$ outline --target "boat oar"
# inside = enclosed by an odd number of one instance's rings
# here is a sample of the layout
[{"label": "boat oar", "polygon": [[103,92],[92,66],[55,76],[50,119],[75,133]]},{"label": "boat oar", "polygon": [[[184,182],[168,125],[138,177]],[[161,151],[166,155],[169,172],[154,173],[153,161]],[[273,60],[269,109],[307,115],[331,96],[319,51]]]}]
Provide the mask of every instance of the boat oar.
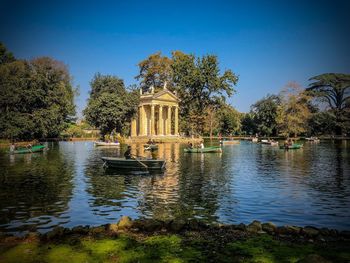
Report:
[{"label": "boat oar", "polygon": [[144,167],[147,169],[148,169],[148,166],[143,163],[139,160],[138,161],[137,157],[141,157],[139,156],[134,155],[136,158],[134,159]]}]

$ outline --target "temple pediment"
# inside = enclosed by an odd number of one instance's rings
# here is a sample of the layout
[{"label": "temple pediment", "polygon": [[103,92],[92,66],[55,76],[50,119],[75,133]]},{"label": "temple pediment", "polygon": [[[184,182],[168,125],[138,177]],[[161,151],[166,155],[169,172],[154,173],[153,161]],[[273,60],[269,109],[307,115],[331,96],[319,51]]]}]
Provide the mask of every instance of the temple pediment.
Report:
[{"label": "temple pediment", "polygon": [[178,102],[179,100],[176,95],[171,92],[168,90],[163,90],[159,92],[155,94],[154,93],[153,99],[159,100],[163,100],[168,101]]}]

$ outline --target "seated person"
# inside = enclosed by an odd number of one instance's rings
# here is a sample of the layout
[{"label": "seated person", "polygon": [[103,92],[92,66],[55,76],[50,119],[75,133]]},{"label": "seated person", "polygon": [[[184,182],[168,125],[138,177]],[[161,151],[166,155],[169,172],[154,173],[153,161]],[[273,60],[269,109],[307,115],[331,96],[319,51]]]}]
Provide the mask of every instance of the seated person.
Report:
[{"label": "seated person", "polygon": [[124,154],[125,159],[134,159],[132,157],[131,150],[131,146],[128,146],[127,149]]},{"label": "seated person", "polygon": [[152,140],[150,138],[147,143],[147,144],[151,145],[152,144]]},{"label": "seated person", "polygon": [[203,141],[201,141],[200,146],[201,149],[204,149],[205,148],[204,145]]},{"label": "seated person", "polygon": [[193,144],[190,142],[189,141],[187,146],[190,150],[191,149],[193,148]]}]

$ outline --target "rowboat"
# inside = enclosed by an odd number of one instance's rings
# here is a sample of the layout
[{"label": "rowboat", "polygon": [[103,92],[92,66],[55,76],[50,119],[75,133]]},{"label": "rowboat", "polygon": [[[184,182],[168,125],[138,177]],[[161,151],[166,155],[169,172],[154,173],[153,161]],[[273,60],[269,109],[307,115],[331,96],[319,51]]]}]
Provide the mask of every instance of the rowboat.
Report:
[{"label": "rowboat", "polygon": [[250,140],[253,142],[257,143],[258,142],[258,138],[256,137],[254,137]]},{"label": "rowboat", "polygon": [[144,149],[147,150],[157,150],[158,149],[158,145],[154,144],[146,144],[145,146],[144,144]]},{"label": "rowboat", "polygon": [[321,142],[319,141],[321,140],[316,137],[312,137],[308,138],[304,138],[308,141],[311,142],[315,142],[316,143]]},{"label": "rowboat", "polygon": [[221,153],[222,151],[221,147],[217,146],[211,146],[213,147],[197,148],[185,148],[184,151],[186,153]]},{"label": "rowboat", "polygon": [[165,164],[166,164],[165,160],[161,159],[129,159],[113,157],[104,157],[100,158],[104,161],[104,166],[111,168],[125,169],[130,170],[161,170],[165,168]]},{"label": "rowboat", "polygon": [[262,141],[261,139],[261,143],[264,144],[274,146],[278,146],[279,143],[275,141],[272,141],[263,139]]},{"label": "rowboat", "polygon": [[120,145],[120,143],[118,142],[108,142],[96,141],[94,142],[95,146],[106,146],[115,147],[119,147]]},{"label": "rowboat", "polygon": [[219,142],[223,145],[229,145],[240,144],[240,141],[238,140],[224,140]]},{"label": "rowboat", "polygon": [[281,145],[280,148],[281,149],[299,149],[303,147],[303,144],[298,144],[294,143],[294,144],[286,146],[285,145]]},{"label": "rowboat", "polygon": [[27,153],[42,152],[45,148],[45,146],[43,145],[36,145],[29,147],[25,147],[17,148],[17,149],[10,152],[10,153],[17,154],[23,154]]}]

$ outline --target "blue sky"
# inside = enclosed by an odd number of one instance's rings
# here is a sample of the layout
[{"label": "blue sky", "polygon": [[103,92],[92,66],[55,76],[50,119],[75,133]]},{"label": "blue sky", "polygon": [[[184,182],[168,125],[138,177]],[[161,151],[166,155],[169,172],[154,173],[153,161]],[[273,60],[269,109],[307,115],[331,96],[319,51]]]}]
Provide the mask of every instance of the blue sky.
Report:
[{"label": "blue sky", "polygon": [[227,100],[240,111],[247,112],[251,104],[269,93],[277,93],[290,81],[296,81],[306,87],[309,77],[326,72],[350,73],[350,1],[216,1],[130,1],[0,1],[0,39],[16,57],[28,59],[40,56],[50,56],[67,64],[74,79],[74,84],[80,87],[80,95],[76,100],[79,113],[85,107],[90,87],[89,83],[96,72],[116,75],[124,80],[127,85],[138,83],[134,78],[138,73],[137,63],[158,50],[169,56],[172,50],[179,50],[197,55],[214,54],[218,56],[222,70],[231,69],[240,77],[239,82],[236,88],[237,93]]}]

